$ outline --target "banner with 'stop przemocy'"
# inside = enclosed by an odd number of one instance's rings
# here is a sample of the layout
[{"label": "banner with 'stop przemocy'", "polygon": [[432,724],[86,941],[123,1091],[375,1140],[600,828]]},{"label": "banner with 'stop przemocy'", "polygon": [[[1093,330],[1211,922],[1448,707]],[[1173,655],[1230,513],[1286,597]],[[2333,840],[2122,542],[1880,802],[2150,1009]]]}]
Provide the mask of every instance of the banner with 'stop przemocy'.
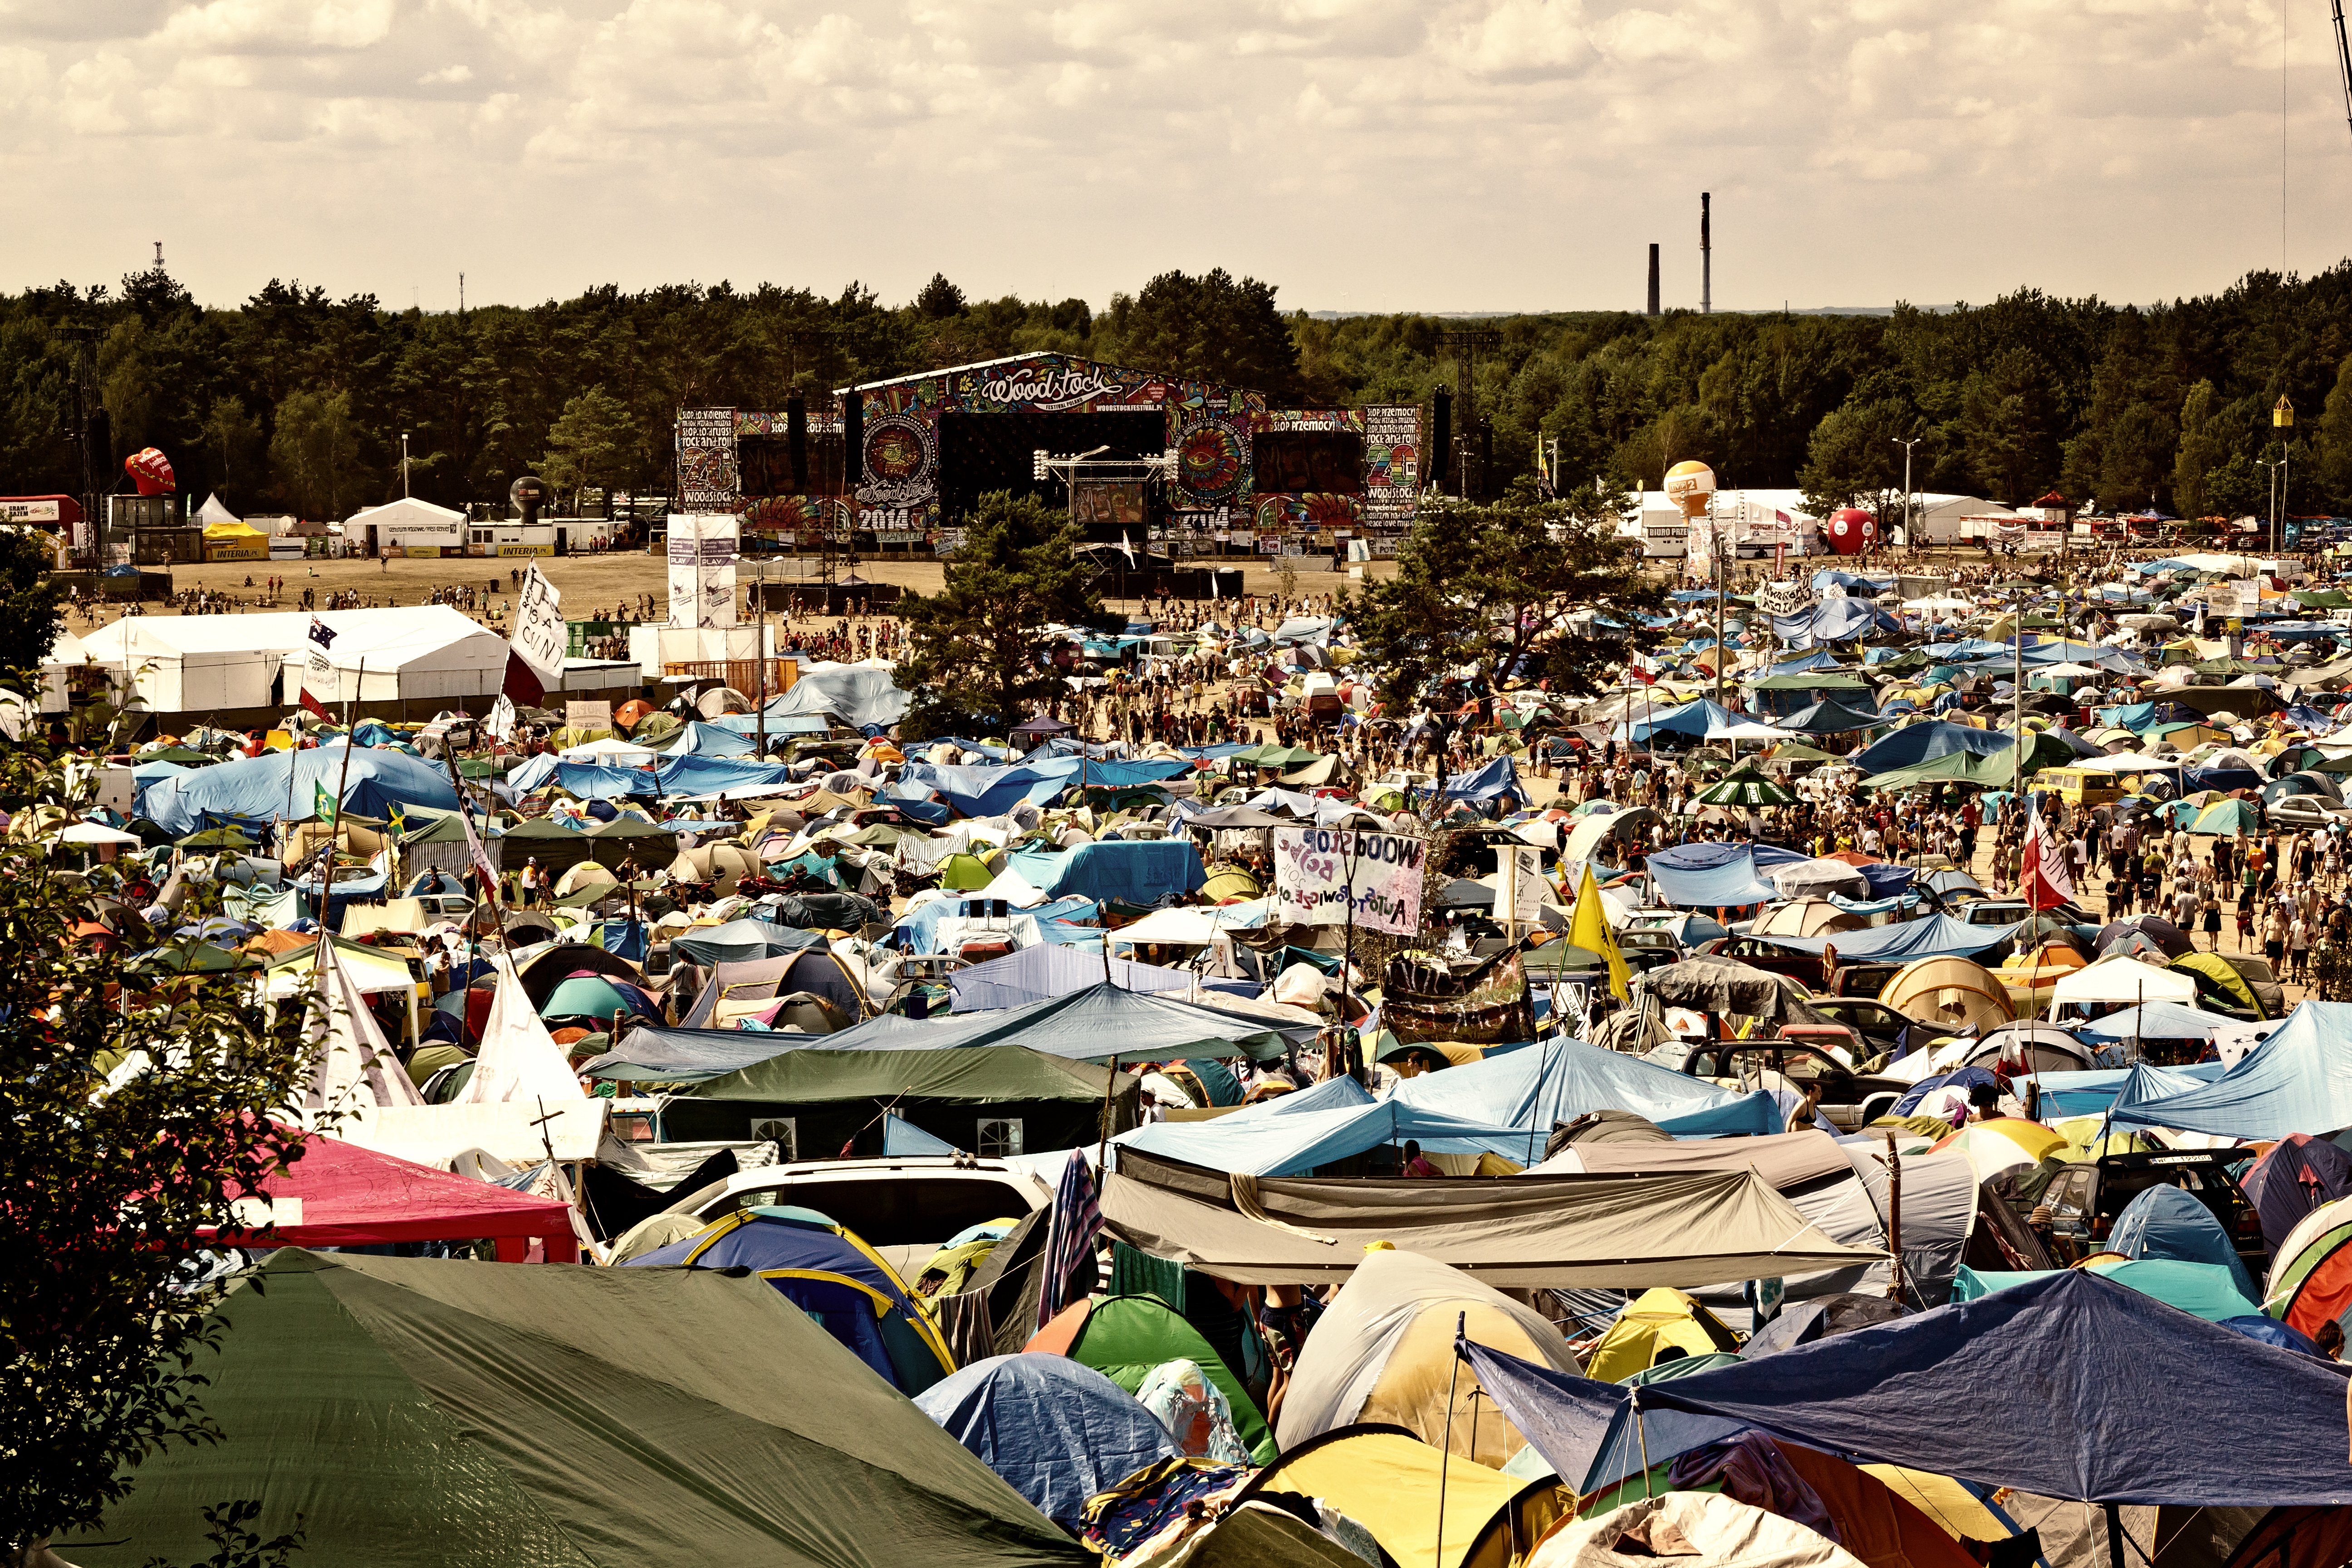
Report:
[{"label": "banner with 'stop przemocy'", "polygon": [[1349,924],[1352,905],[1354,925],[1401,935],[1418,931],[1428,845],[1423,839],[1399,835],[1312,827],[1274,829],[1275,917],[1286,922],[1331,926]]}]

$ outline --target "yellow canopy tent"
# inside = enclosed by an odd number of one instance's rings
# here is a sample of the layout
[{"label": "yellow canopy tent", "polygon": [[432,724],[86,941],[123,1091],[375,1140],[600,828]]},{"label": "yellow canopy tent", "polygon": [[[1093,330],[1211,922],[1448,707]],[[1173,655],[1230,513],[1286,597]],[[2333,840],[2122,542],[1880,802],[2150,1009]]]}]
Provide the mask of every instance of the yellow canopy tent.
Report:
[{"label": "yellow canopy tent", "polygon": [[1595,1345],[1587,1363],[1587,1376],[1598,1381],[1620,1382],[1655,1364],[1668,1348],[1691,1355],[1737,1352],[1739,1340],[1720,1320],[1689,1295],[1676,1289],[1654,1287],[1632,1301]]}]

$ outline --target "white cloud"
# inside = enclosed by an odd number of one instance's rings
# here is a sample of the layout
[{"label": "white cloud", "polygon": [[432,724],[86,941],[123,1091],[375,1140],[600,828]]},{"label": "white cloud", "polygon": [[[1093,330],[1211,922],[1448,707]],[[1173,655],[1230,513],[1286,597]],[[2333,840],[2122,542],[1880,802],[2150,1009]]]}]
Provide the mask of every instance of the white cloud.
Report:
[{"label": "white cloud", "polygon": [[[235,300],[274,271],[401,299],[415,278],[470,273],[472,297],[534,300],[617,277],[627,286],[725,276],[835,289],[853,276],[902,299],[938,268],[974,292],[1103,298],[1167,267],[1224,265],[1276,280],[1289,304],[1444,309],[1633,304],[1648,241],[1667,244],[1669,299],[1695,293],[1695,193],[1717,193],[1717,298],[1732,305],[1980,298],[2018,284],[2138,299],[2221,287],[2247,267],[2277,265],[2279,10],[2267,0],[0,0],[0,160],[26,223],[10,253],[28,279],[116,274],[158,233],[201,298]],[[2352,241],[2352,179],[2323,12],[2291,17],[2290,263],[2326,266]],[[593,244],[516,247],[478,237],[584,226]]]}]

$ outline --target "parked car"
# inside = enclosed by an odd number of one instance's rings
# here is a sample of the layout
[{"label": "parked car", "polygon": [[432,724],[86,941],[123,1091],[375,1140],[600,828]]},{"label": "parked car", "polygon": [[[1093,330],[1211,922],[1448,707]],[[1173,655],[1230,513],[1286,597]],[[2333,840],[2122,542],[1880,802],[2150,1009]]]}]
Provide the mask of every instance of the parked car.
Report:
[{"label": "parked car", "polygon": [[1667,930],[1624,930],[1617,933],[1618,945],[1630,971],[1643,973],[1676,962],[1684,956],[1683,945]]},{"label": "parked car", "polygon": [[856,1233],[908,1279],[943,1243],[971,1226],[1002,1219],[1017,1220],[1052,1202],[1053,1192],[1040,1177],[1003,1160],[940,1155],[888,1157],[842,1161],[797,1161],[744,1171],[677,1198],[666,1211],[714,1221],[737,1209],[777,1205],[810,1208]]},{"label": "parked car", "polygon": [[1875,999],[1855,995],[1815,999],[1812,1005],[1816,1011],[1855,1032],[1862,1039],[1868,1056],[1901,1056],[1931,1036],[1908,1016]]},{"label": "parked car", "polygon": [[2273,826],[2295,828],[2326,828],[2339,823],[2352,823],[2352,810],[2315,795],[2287,795],[2269,803],[2263,809],[2267,822]]},{"label": "parked car", "polygon": [[1811,990],[1823,990],[1826,977],[1822,955],[1786,947],[1768,938],[1733,935],[1704,942],[1694,951],[1704,954],[1734,960],[1758,969],[1792,976]]},{"label": "parked car", "polygon": [[[1899,1080],[1862,1074],[1822,1043],[1810,1039],[1777,1039],[1701,1043],[1684,1058],[1680,1070],[1731,1089],[1789,1088],[1801,1091],[1818,1081],[1821,1087],[1820,1112],[1823,1119],[1843,1131],[1853,1131],[1887,1114],[1911,1086]],[[1862,1037],[1848,1029],[1846,1052],[1855,1059]]]},{"label": "parked car", "polygon": [[2238,1171],[2257,1157],[2250,1148],[2114,1154],[2092,1162],[2070,1165],[2052,1176],[2038,1198],[2050,1210],[2052,1256],[2064,1267],[2105,1248],[2118,1214],[2142,1191],[2160,1184],[2181,1187],[2199,1198],[2212,1212],[2256,1280],[2264,1278],[2269,1260],[2259,1215],[2237,1182]]},{"label": "parked car", "polygon": [[2268,960],[2261,956],[2224,952],[2221,955],[2248,984],[2261,1003],[2266,1018],[2283,1019],[2290,1010],[2290,1004]]}]

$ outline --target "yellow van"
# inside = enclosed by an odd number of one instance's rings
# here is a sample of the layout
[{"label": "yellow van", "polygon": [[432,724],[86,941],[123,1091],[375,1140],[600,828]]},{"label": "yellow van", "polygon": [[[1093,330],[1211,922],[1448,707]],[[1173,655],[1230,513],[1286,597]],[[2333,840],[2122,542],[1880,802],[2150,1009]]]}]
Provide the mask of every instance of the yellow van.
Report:
[{"label": "yellow van", "polygon": [[2069,767],[2048,768],[2034,776],[2032,788],[2055,794],[2070,806],[2095,806],[2111,803],[2121,798],[2124,793],[2117,773]]}]

